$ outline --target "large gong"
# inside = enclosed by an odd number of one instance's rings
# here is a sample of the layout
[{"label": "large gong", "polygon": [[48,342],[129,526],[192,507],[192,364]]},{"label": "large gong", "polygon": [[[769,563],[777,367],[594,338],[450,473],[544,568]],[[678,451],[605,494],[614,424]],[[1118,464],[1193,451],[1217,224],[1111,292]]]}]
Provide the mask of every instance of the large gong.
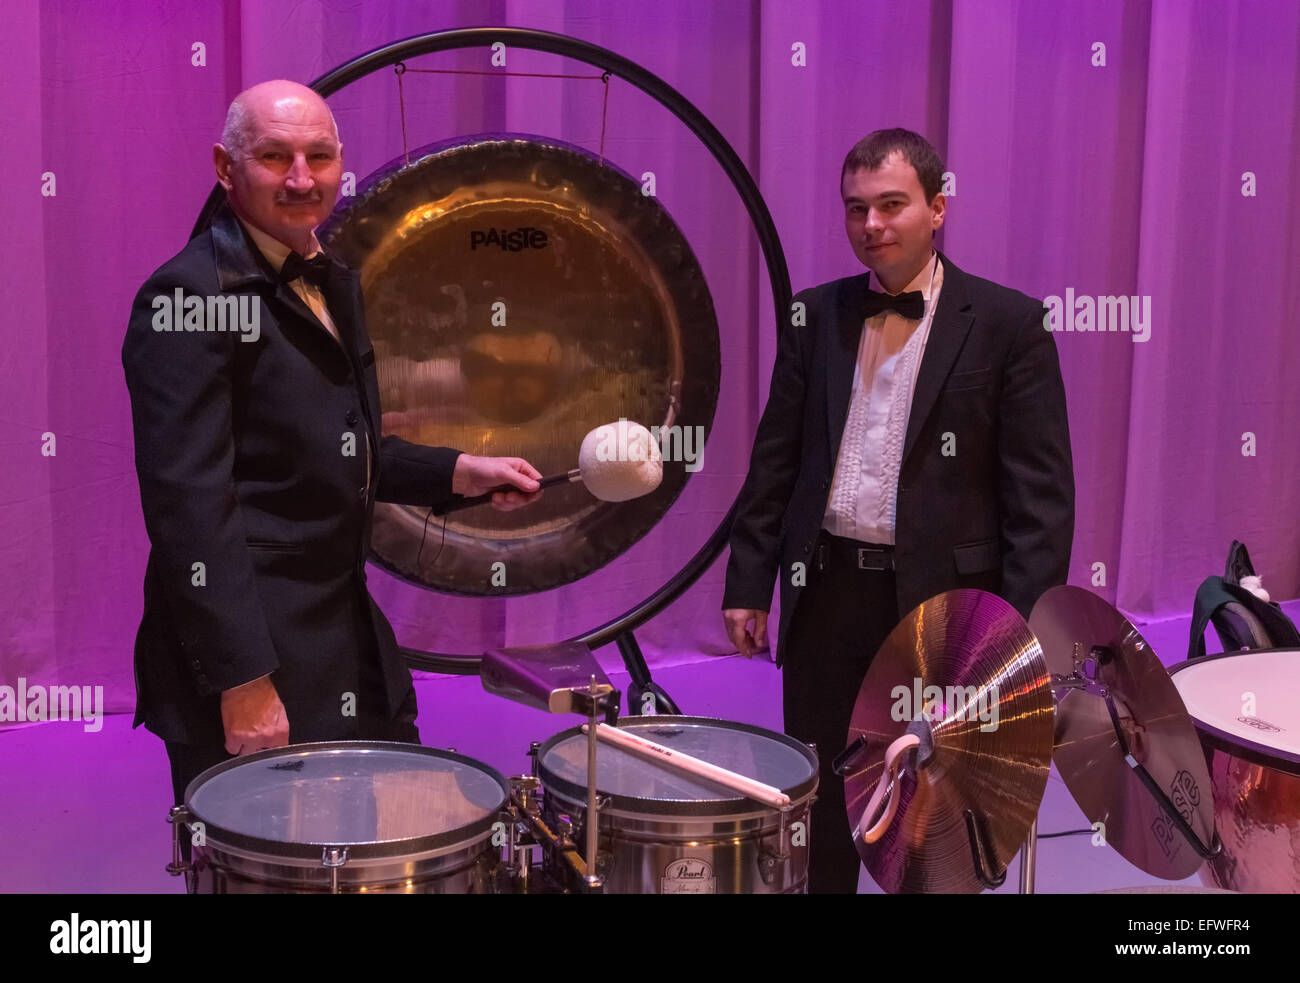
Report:
[{"label": "large gong", "polygon": [[625,503],[601,503],[579,483],[549,488],[538,503],[513,513],[478,507],[431,519],[426,508],[377,504],[371,543],[374,561],[409,582],[453,593],[481,596],[529,593],[571,583],[607,563],[648,532],[678,496],[691,472],[700,466],[717,401],[721,366],[715,310],[699,264],[680,230],[657,200],[629,176],[581,149],[547,138],[510,135],[472,138],[424,148],[370,176],[354,198],[341,203],[319,234],[326,247],[361,273],[368,331],[375,350],[385,434],[482,455],[524,457],[545,475],[575,469],[581,440],[592,428],[624,418],[657,429],[665,456],[663,482],[652,494]]}]

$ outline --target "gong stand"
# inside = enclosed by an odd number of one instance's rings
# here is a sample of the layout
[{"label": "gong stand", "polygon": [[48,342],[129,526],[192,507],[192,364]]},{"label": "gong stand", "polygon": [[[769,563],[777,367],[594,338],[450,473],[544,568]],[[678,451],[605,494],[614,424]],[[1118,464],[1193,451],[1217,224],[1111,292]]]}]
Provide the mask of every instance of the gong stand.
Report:
[{"label": "gong stand", "polygon": [[[381,69],[398,66],[399,87],[406,59],[439,52],[501,44],[572,58],[603,70],[602,82],[615,75],[649,95],[686,125],[715,159],[740,196],[756,232],[768,273],[778,327],[783,321],[791,300],[789,271],[775,224],[755,181],[735,151],[709,119],[672,86],[634,62],[601,47],[562,34],[511,27],[484,27],[432,32],[385,45],[344,63],[313,81],[310,87],[324,98]],[[633,631],[675,601],[709,568],[727,544],[740,492],[726,515],[704,544],[668,582],[635,606],[603,624],[571,639],[594,650],[615,641],[631,678],[628,712],[638,714],[645,708],[668,713],[680,713],[675,702],[653,681]],[[404,647],[401,651],[411,669],[468,676],[479,672],[481,655],[432,653]],[[208,197],[191,237],[205,230],[226,196],[219,184]]]}]

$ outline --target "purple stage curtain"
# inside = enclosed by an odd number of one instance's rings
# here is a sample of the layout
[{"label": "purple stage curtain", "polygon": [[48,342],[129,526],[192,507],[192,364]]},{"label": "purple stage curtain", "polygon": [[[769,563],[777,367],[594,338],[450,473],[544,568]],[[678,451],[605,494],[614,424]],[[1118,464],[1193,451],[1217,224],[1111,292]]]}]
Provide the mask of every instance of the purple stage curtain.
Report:
[{"label": "purple stage curtain", "polygon": [[[1187,614],[1199,580],[1220,570],[1231,538],[1244,539],[1275,598],[1300,595],[1300,544],[1293,494],[1300,481],[1300,396],[1283,374],[1300,362],[1296,176],[1300,173],[1300,10],[1294,2],[829,0],[824,3],[572,0],[524,2],[48,2],[6,0],[0,37],[0,132],[7,157],[0,242],[5,333],[0,439],[8,454],[0,483],[0,682],[104,683],[110,710],[133,705],[131,654],[147,548],[134,473],[129,408],[118,357],[131,297],[148,274],[181,247],[213,181],[211,154],[230,98],[250,84],[279,76],[306,82],[360,53],[404,37],[451,27],[506,25],[562,32],[617,51],[668,81],[710,117],[755,174],[780,231],[795,289],[860,271],[844,239],[837,181],[844,153],[870,129],[899,125],[926,133],[948,161],[950,198],[940,246],[962,268],[1040,297],[1075,301],[1056,323],[1075,328],[1091,303],[1117,316],[1121,296],[1144,317],[1127,331],[1062,331],[1056,335],[1068,393],[1079,505],[1070,582],[1090,587],[1141,621]],[[657,194],[701,259],[718,313],[723,349],[722,398],[703,464],[667,518],[634,548],[578,585],[511,601],[445,598],[374,572],[370,586],[407,645],[459,653],[568,637],[617,615],[664,583],[721,521],[741,484],[776,345],[771,298],[755,237],[738,197],[702,145],[655,101],[616,79],[610,84],[604,155],[635,178],[653,171]],[[411,145],[502,129],[548,136],[599,149],[603,94],[599,82],[408,74],[404,85]],[[348,169],[359,179],[402,152],[396,80],[385,70],[332,96]],[[684,597],[637,633],[653,664],[727,651],[720,615],[721,561]],[[590,67],[528,50],[508,51],[507,72],[591,72]],[[492,70],[487,49],[415,59],[410,66]]]}]

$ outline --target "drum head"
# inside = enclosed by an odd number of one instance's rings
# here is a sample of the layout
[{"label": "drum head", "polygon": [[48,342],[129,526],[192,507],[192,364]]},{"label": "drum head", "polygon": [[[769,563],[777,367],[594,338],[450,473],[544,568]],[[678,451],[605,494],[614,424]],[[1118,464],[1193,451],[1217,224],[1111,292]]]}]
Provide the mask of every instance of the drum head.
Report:
[{"label": "drum head", "polygon": [[1292,649],[1242,651],[1183,663],[1170,669],[1172,680],[1204,741],[1221,750],[1250,762],[1300,776],[1300,714],[1295,695],[1300,689],[1300,651]]},{"label": "drum head", "polygon": [[[639,182],[581,149],[541,137],[497,136],[426,147],[372,175],[354,197],[343,201],[320,232],[324,245],[361,274],[368,333],[373,344],[383,410],[382,431],[417,443],[458,448],[473,454],[523,457],[548,476],[577,468],[580,442],[595,427],[627,418],[652,429],[666,458],[662,483],[653,493],[624,503],[601,503],[578,482],[550,489],[531,508],[507,513],[480,506],[425,523],[428,509],[379,503],[370,542],[376,563],[412,583],[458,594],[499,596],[540,591],[573,582],[605,564],[643,537],[668,510],[701,458],[720,390],[720,349],[716,316],[702,271],[682,233],[653,195],[643,195]],[[508,567],[504,585],[492,573],[503,559]]]},{"label": "drum head", "polygon": [[[781,789],[796,803],[814,790],[817,782],[817,756],[805,745],[785,735],[744,724],[709,718],[666,716],[626,718],[617,725],[641,737]],[[710,816],[748,813],[768,808],[726,787],[683,773],[623,749],[600,742],[597,752],[597,787],[602,796],[608,796],[610,808],[628,812],[681,816]],[[587,779],[587,736],[577,727],[554,736],[538,750],[538,773],[544,787],[576,801],[585,802]]]},{"label": "drum head", "polygon": [[323,845],[346,845],[353,859],[369,859],[451,848],[491,828],[508,796],[506,780],[490,767],[458,754],[410,744],[379,742],[328,742],[268,750],[226,761],[200,774],[186,790],[186,805],[194,820],[204,823],[206,838],[276,856],[319,860]]}]

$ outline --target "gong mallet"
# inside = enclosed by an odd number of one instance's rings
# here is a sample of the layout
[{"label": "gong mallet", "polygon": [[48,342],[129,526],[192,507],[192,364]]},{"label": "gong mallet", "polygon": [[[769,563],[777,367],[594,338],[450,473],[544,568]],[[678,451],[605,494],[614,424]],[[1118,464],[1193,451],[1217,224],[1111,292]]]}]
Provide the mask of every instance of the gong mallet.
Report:
[{"label": "gong mallet", "polygon": [[[649,430],[634,421],[621,420],[592,429],[583,439],[579,454],[579,467],[562,474],[548,476],[539,480],[540,489],[573,482],[582,482],[595,498],[608,502],[622,502],[642,496],[655,490],[662,481],[663,468],[662,455]],[[519,491],[514,485],[501,485],[486,493],[436,505],[431,514],[441,516],[452,512],[489,503],[497,492]]]}]

